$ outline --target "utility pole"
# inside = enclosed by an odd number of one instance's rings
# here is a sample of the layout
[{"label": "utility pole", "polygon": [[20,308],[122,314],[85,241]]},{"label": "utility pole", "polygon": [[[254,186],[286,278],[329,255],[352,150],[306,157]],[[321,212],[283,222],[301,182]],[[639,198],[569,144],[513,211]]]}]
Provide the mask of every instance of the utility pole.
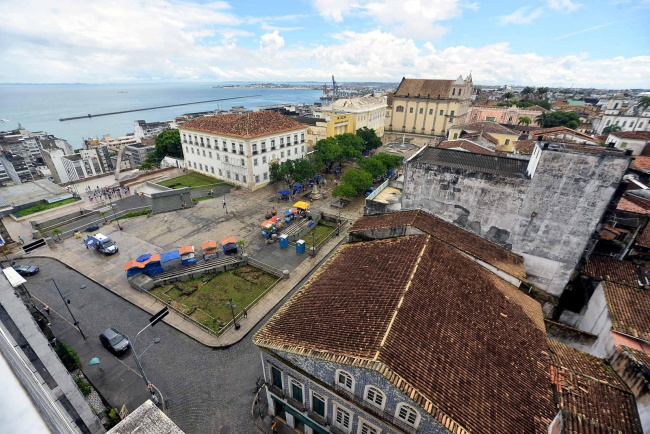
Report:
[{"label": "utility pole", "polygon": [[112,204],[112,200],[110,194],[109,197],[110,206],[113,212],[114,218],[117,223],[119,230],[123,230],[123,229],[120,225],[119,221],[116,216],[114,205]]},{"label": "utility pole", "polygon": [[140,334],[149,327],[153,327],[157,323],[162,320],[165,316],[169,314],[169,308],[165,307],[149,319],[149,324],[137,333],[135,340],[133,341],[127,336],[132,349],[132,353],[136,364],[139,369],[146,386],[150,392],[152,401],[157,405],[159,401],[153,389],[153,384],[149,381],[143,368],[140,362],[140,359],[152,345],[160,342],[159,338],[154,339],[153,343],[148,347],[138,356],[135,346],[135,342]]},{"label": "utility pole", "polygon": [[87,339],[80,326],[78,322],[71,311],[68,305],[69,304],[69,300],[64,297],[54,279],[52,278],[54,284],[65,305],[73,320],[75,326],[77,327],[83,338],[85,340]]}]

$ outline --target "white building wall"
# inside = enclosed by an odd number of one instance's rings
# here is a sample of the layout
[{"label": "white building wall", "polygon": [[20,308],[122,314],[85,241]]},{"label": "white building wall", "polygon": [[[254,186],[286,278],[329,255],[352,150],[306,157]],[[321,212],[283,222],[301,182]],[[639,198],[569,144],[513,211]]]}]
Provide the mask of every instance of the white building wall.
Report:
[{"label": "white building wall", "polygon": [[182,147],[187,168],[249,189],[255,189],[267,184],[270,179],[269,166],[272,161],[282,162],[290,159],[294,160],[304,157],[306,151],[305,144],[306,128],[249,139],[244,139],[209,133],[202,133],[186,130],[180,129]]},{"label": "white building wall", "polygon": [[592,333],[598,336],[596,341],[589,350],[590,354],[600,358],[608,359],[613,356],[616,351],[611,331],[612,325],[607,305],[603,287],[601,282],[596,289],[590,299],[586,309],[579,322],[577,323],[576,328]]}]

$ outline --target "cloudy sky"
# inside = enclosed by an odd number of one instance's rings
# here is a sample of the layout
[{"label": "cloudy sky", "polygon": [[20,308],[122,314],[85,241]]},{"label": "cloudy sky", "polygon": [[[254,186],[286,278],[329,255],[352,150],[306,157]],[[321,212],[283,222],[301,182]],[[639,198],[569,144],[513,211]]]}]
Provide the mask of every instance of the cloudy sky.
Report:
[{"label": "cloudy sky", "polygon": [[454,78],[471,70],[475,83],[620,88],[650,88],[650,0],[240,0],[236,1],[126,0],[0,0],[0,82],[86,83],[172,81],[326,81],[333,73],[339,81],[397,81],[403,77]]}]

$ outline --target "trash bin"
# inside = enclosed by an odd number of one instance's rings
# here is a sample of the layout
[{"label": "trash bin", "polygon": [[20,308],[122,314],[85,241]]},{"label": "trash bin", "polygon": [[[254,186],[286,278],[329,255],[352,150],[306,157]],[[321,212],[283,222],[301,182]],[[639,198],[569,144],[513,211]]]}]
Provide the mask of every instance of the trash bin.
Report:
[{"label": "trash bin", "polygon": [[279,237],[279,244],[280,248],[286,248],[289,246],[289,242],[288,237],[286,234],[284,234]]},{"label": "trash bin", "polygon": [[304,240],[298,240],[296,244],[296,252],[297,254],[301,254],[305,253],[306,248],[306,244]]}]

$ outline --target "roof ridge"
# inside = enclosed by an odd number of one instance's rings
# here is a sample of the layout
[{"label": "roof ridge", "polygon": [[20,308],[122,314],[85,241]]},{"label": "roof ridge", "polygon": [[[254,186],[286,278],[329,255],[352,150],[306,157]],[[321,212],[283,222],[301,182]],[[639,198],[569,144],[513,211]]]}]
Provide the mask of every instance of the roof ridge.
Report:
[{"label": "roof ridge", "polygon": [[392,328],[401,306],[406,295],[413,282],[413,278],[418,269],[420,263],[425,251],[429,245],[432,236],[428,234],[421,250],[417,257],[416,262],[409,276],[408,282],[404,290],[401,295],[388,326],[376,352],[373,360],[377,360],[380,353]]}]

